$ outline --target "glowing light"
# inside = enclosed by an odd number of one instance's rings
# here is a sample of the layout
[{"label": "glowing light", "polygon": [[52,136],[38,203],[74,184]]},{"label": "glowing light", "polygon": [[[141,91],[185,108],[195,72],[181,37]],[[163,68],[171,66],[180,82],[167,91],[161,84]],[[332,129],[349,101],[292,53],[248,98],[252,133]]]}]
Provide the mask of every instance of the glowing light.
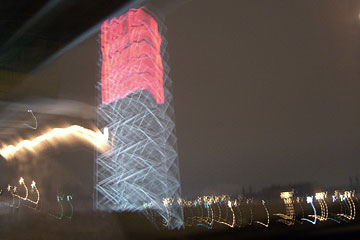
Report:
[{"label": "glowing light", "polygon": [[340,200],[343,201],[344,201],[346,197],[344,195],[340,194]]},{"label": "glowing light", "polygon": [[293,197],[293,192],[281,192],[280,195],[281,199],[287,199]]},{"label": "glowing light", "polygon": [[251,201],[250,200],[252,199],[248,199],[247,198],[246,203],[249,208],[250,212],[250,219],[248,225],[252,225],[253,219],[253,211],[251,205]]},{"label": "glowing light", "polygon": [[326,193],[322,192],[318,192],[320,193],[315,193],[315,199],[317,200],[321,200],[325,199]]},{"label": "glowing light", "polygon": [[15,196],[22,200],[26,201],[28,197],[29,193],[28,194],[28,189],[25,183],[23,178],[21,177],[19,181],[19,184],[24,186],[25,191],[25,195],[26,196],[22,197],[16,193],[15,192],[14,190],[14,196]]},{"label": "glowing light", "polygon": [[262,200],[262,204],[266,212],[267,218],[267,223],[264,223],[260,221],[254,221],[257,223],[265,227],[269,227],[270,219],[270,215],[268,210],[265,204],[265,202],[266,201]]},{"label": "glowing light", "polygon": [[280,198],[283,199],[286,209],[286,214],[278,213],[277,213],[273,215],[278,216],[283,218],[276,221],[281,222],[287,225],[288,226],[294,225],[295,223],[295,211],[293,201],[293,192],[281,192],[280,194]]},{"label": "glowing light", "polygon": [[306,218],[301,218],[301,220],[309,222],[313,224],[316,224],[317,220],[317,214],[316,209],[313,203],[313,196],[309,196],[305,199],[307,199],[307,202],[309,205],[310,203],[313,209],[314,215],[309,215],[315,218],[313,219],[315,220],[311,220]]},{"label": "glowing light", "polygon": [[[234,228],[236,220],[235,215],[233,208],[233,203],[230,201],[228,196],[224,195],[220,196],[216,196],[213,201],[213,202],[218,208],[218,215],[217,219],[215,216],[214,221],[216,222],[225,225],[229,227]],[[231,223],[229,223],[227,222],[228,214],[228,209],[230,209],[231,215]],[[226,211],[225,212],[226,216],[222,216],[221,205],[225,206]]]},{"label": "glowing light", "polygon": [[356,215],[356,208],[355,203],[352,198],[353,198],[354,194],[354,192],[350,191],[345,191],[343,195],[341,193],[340,196],[341,202],[345,202],[346,205],[349,209],[349,214],[343,213],[337,214],[338,216],[343,217],[348,220],[354,220]]},{"label": "glowing light", "polygon": [[[180,196],[180,190],[178,158],[176,147],[175,124],[173,118],[172,95],[170,91],[171,81],[168,75],[169,67],[162,58],[166,43],[160,33],[164,25],[152,16],[146,8],[142,7],[138,9],[131,9],[123,15],[105,22],[101,29],[101,49],[102,53],[101,80],[97,87],[101,93],[101,103],[98,107],[97,116],[97,124],[99,128],[108,127],[110,143],[112,147],[111,151],[97,154],[95,164],[95,209],[109,211],[138,211],[149,210],[144,207],[144,203],[152,203],[151,210],[159,214],[168,228],[183,228],[183,219],[182,208],[176,203]],[[172,199],[167,202],[163,203],[163,199]]]},{"label": "glowing light", "polygon": [[[195,201],[186,201],[181,199],[177,202],[184,205],[183,206],[188,210],[183,213],[187,214],[185,212],[191,213],[190,214],[190,216],[186,215],[186,219],[185,224],[187,226],[195,226],[193,225],[204,227],[208,229],[212,229],[214,221],[214,214],[213,210],[211,206],[212,201],[211,200],[211,196],[206,196],[202,197],[198,197]],[[200,214],[198,215],[199,214],[194,215],[193,212],[197,212],[198,208],[200,210]],[[206,209],[206,214],[204,214],[203,207]]]},{"label": "glowing light", "polygon": [[[296,200],[296,202],[300,205],[302,216],[303,219],[305,216],[304,207],[303,209],[302,203],[303,199],[301,197],[297,197]],[[301,222],[300,222],[301,224],[303,223]]]},{"label": "glowing light", "polygon": [[163,200],[163,204],[166,210],[166,217],[163,217],[163,224],[165,227],[169,227],[169,225],[172,219],[172,215],[170,209],[171,205],[174,203],[174,199],[170,198],[164,198]]},{"label": "glowing light", "polygon": [[328,209],[327,204],[325,200],[327,193],[323,192],[318,192],[320,193],[315,193],[315,199],[319,202],[320,208],[320,212],[321,210],[319,217],[318,215],[318,219],[321,221],[325,221],[328,220]]},{"label": "glowing light", "polygon": [[226,223],[225,221],[224,224],[232,228],[234,228],[236,219],[235,218],[235,214],[233,209],[233,205],[231,201],[228,201],[228,206],[231,211],[232,215],[232,223],[230,224]]},{"label": "glowing light", "polygon": [[162,41],[161,36],[158,31],[158,24],[151,16],[145,7],[137,9],[133,8],[119,18],[113,18],[112,20],[104,22],[101,28],[102,71],[101,72],[102,94],[102,103],[107,104],[126,97],[129,94],[137,90],[141,90],[145,89],[151,93],[158,104],[164,103],[163,72],[163,66],[160,49]]},{"label": "glowing light", "polygon": [[243,214],[241,210],[241,201],[242,199],[239,195],[238,200],[237,198],[234,202],[236,207],[235,209],[239,214],[238,222],[240,222],[236,225],[239,227],[242,227],[243,219],[242,221],[243,215]]},{"label": "glowing light", "polygon": [[35,189],[36,196],[36,200],[32,200],[28,198],[27,201],[31,202],[32,203],[37,205],[39,203],[40,197],[40,193],[36,185],[36,182],[34,181],[32,181],[31,187],[34,191]]},{"label": "glowing light", "polygon": [[[236,220],[235,209],[239,206],[237,202],[231,200],[226,194],[221,196],[207,196],[199,197],[194,201],[187,201],[182,199],[179,201],[181,203],[184,210],[185,226],[201,226],[212,230],[214,222],[233,228],[236,226]],[[220,210],[225,207],[225,211]],[[204,207],[206,211],[203,211]],[[230,222],[229,220],[230,216],[231,218]]]},{"label": "glowing light", "polygon": [[[218,208],[218,218],[214,218],[214,222],[215,221],[218,223],[228,226],[232,228],[235,226],[235,214],[233,210],[231,201],[230,204],[231,207],[229,207],[229,197],[225,195],[221,195],[223,196],[218,196],[214,198],[214,202]],[[232,222],[231,224],[227,222],[226,223],[228,216],[228,208],[229,208],[232,214]],[[227,215],[223,216],[222,217],[221,205],[224,205],[226,210],[225,213]]]},{"label": "glowing light", "polygon": [[71,195],[67,195],[66,199],[70,207],[71,211],[70,210],[70,215],[65,217],[68,217],[66,218],[72,219],[73,215],[73,211],[74,211],[72,203],[71,204],[72,196]]},{"label": "glowing light", "polygon": [[107,150],[109,146],[107,142],[108,132],[107,128],[104,135],[99,131],[96,132],[82,127],[77,125],[73,125],[66,128],[55,128],[42,135],[37,137],[32,140],[24,140],[14,145],[5,146],[0,150],[0,154],[7,160],[13,157],[18,152],[22,150],[29,150],[34,152],[36,148],[43,146],[44,143],[48,141],[54,141],[58,139],[63,139],[63,138],[67,139],[71,135],[79,137],[82,140],[90,143],[96,147],[100,150],[103,151]]},{"label": "glowing light", "polygon": [[345,196],[342,194],[341,194],[339,190],[335,190],[334,193],[334,195],[338,201],[340,208],[340,213],[336,214],[337,217],[341,217],[338,219],[346,222],[348,221],[350,217],[347,213],[346,211],[347,205],[345,201]]},{"label": "glowing light", "polygon": [[[255,200],[252,198],[243,199],[240,195],[237,199],[231,200],[230,196],[224,195],[219,196],[206,196],[198,197],[193,201],[189,201],[182,199],[164,199],[163,204],[169,206],[176,202],[184,211],[184,216],[185,226],[201,226],[210,229],[214,227],[214,222],[233,228],[236,227],[241,227],[242,215],[240,209],[241,202],[244,201],[247,205],[250,212],[243,218],[245,219],[250,219],[249,225],[253,223],[259,224],[265,227],[269,227],[270,219],[270,212],[266,205],[264,200],[261,201],[263,207],[266,213],[266,221],[253,221],[253,213],[251,205]],[[281,196],[290,198],[282,198],[286,206],[286,214],[279,213],[273,214],[282,218],[278,222],[284,223],[289,226],[293,225],[297,223],[303,224],[305,221],[315,225],[319,221],[325,221],[330,220],[340,224],[338,220],[330,217],[329,209],[327,199],[327,192],[319,192],[305,198],[307,203],[310,204],[313,212],[306,216],[311,218],[305,218],[305,213],[301,203],[304,201],[302,197],[298,197],[294,198],[293,192],[287,192],[290,194],[281,194]],[[344,202],[339,201],[344,207],[345,203],[349,208],[349,214],[341,208],[341,213],[336,216],[343,218],[342,221],[355,220],[356,207],[355,200],[358,201],[354,191],[345,191],[343,194],[345,198]],[[295,219],[295,212],[294,203],[300,204],[302,216],[299,220]],[[318,201],[320,208],[319,214],[315,206],[315,205]],[[340,192],[335,192],[335,196],[339,196]],[[236,213],[236,212],[240,212],[240,216]]]},{"label": "glowing light", "polygon": [[213,227],[214,220],[213,217],[213,212],[211,207],[206,203],[204,203],[204,205],[207,210],[207,217],[205,219],[205,223],[207,224],[198,224],[199,226],[203,226],[209,229],[212,229]]}]

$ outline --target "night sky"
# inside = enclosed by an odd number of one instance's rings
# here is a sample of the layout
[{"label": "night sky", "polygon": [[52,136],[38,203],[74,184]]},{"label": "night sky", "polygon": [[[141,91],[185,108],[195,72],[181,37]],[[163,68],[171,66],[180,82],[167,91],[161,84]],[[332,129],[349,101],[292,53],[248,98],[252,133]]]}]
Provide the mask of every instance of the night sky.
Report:
[{"label": "night sky", "polygon": [[[176,128],[178,139],[179,162],[183,196],[194,196],[207,193],[241,193],[243,186],[247,189],[251,185],[254,191],[275,184],[285,184],[309,182],[319,186],[341,185],[348,184],[349,176],[360,175],[360,150],[359,146],[360,130],[360,84],[359,79],[360,1],[308,1],[206,0],[193,0],[181,5],[166,15],[165,22],[167,33],[170,73],[173,83]],[[57,100],[74,100],[96,106],[95,85],[99,78],[99,35],[88,39],[30,77],[36,79],[27,81],[26,93],[30,96],[46,97],[50,89],[57,89]],[[92,193],[93,152],[89,148],[86,154],[77,153],[72,160],[68,152],[62,161],[60,156],[57,164],[68,164],[63,168],[79,182],[89,181],[87,192]],[[47,124],[39,119],[40,128]],[[88,168],[80,167],[86,163]],[[33,111],[40,117],[40,112]]]},{"label": "night sky", "polygon": [[359,104],[360,100],[359,41],[360,25],[358,15],[360,8],[359,1],[234,1],[198,0],[187,3],[168,15],[165,22],[168,28],[167,37],[172,79],[174,83],[175,106],[181,179],[184,195],[217,192],[240,192],[242,187],[251,185],[254,190],[273,184],[285,184],[301,182],[309,182],[323,186],[348,184],[349,176],[359,175],[360,157],[359,143],[360,131],[359,124],[360,117]]}]

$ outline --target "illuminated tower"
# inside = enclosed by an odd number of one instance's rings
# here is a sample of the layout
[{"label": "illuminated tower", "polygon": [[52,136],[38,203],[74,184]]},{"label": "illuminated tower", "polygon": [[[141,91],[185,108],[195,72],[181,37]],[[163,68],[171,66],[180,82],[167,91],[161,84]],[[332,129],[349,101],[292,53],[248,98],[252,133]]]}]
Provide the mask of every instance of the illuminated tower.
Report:
[{"label": "illuminated tower", "polygon": [[164,198],[176,200],[180,197],[180,190],[178,160],[176,145],[175,126],[173,119],[174,111],[172,107],[171,80],[168,76],[168,67],[164,60],[166,42],[161,34],[164,27],[146,8],[142,7],[138,9],[131,9],[122,16],[104,22],[101,28],[101,49],[102,57],[101,80],[99,88],[101,92],[101,103],[98,108],[98,128],[109,128],[109,140],[112,145],[112,150],[104,154],[99,154],[96,159],[95,187],[96,191],[95,208],[103,210],[128,211],[140,211],[149,206],[160,214],[170,228],[180,227],[184,224],[181,209],[175,204],[165,206],[163,202]]}]

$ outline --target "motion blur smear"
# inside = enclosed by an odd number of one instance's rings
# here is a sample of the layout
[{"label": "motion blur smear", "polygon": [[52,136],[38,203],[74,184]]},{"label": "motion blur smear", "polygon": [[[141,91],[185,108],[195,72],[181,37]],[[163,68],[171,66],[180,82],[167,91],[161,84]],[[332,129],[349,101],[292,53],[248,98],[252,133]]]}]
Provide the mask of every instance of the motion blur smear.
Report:
[{"label": "motion blur smear", "polygon": [[[272,0],[171,0],[96,1],[78,0],[5,0],[0,3],[0,159],[0,239],[264,239],[358,239],[360,232],[360,152],[359,148],[360,130],[360,0],[296,0],[292,1]],[[127,134],[135,133],[135,126],[141,133],[152,132],[154,137],[150,142],[171,140],[172,157],[179,162],[175,170],[164,161],[153,167],[147,159],[136,165],[131,161],[134,156],[122,156],[126,151],[150,155],[152,160],[169,155],[170,149],[161,144],[156,145],[158,152],[145,149],[145,144],[133,144],[136,148],[128,147],[121,137],[127,123],[119,120],[131,110],[131,105],[117,109],[118,117],[106,127],[99,125],[99,84],[104,58],[101,47],[101,24],[124,15],[132,8],[134,12],[144,6],[161,29],[157,49],[157,71],[155,81],[161,90],[167,77],[172,78],[173,86],[165,86],[165,93],[156,99],[154,90],[147,95],[145,87],[120,89],[132,97],[145,96],[147,101],[153,101],[162,109],[149,117],[174,116],[175,121],[163,121],[160,129],[170,129],[168,138],[141,117],[127,126]],[[126,173],[133,171],[140,189],[156,189],[153,184],[140,174],[145,169],[169,171],[179,183],[174,187],[164,176],[151,180],[162,182],[164,189],[175,188],[177,194],[160,198],[145,191],[141,193],[147,197],[136,210],[119,211],[114,208],[134,194],[130,181],[123,185]],[[95,186],[103,184],[99,179],[110,181],[108,192],[114,209],[97,209],[98,190]],[[125,150],[118,154],[119,165],[113,168],[106,161],[100,166],[118,174],[102,176],[96,159],[112,159],[122,146]],[[131,70],[139,74],[152,73],[151,57],[144,55],[149,58],[148,73],[132,66]],[[132,35],[128,38],[137,43],[146,41],[145,49],[154,49],[149,42]],[[170,95],[173,107],[161,108]],[[110,56],[130,47],[130,42],[124,48],[110,54],[108,66],[112,66]],[[129,67],[121,62],[121,75],[125,75]],[[171,231],[170,223],[180,228]]]}]

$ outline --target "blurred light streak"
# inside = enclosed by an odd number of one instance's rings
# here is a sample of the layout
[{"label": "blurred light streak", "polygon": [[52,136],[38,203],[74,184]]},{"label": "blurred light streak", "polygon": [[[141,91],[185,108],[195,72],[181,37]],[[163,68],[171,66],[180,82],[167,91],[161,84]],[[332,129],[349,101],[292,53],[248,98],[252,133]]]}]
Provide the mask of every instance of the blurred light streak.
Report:
[{"label": "blurred light streak", "polygon": [[38,189],[36,185],[36,182],[34,181],[32,181],[31,187],[34,192],[34,189],[37,196],[35,201],[28,198],[27,201],[28,201],[36,205],[39,203],[40,198],[40,194]]},{"label": "blurred light streak", "polygon": [[347,216],[346,213],[346,203],[345,206],[345,211],[344,208],[344,195],[340,193],[340,191],[335,189],[333,197],[334,195],[335,197],[335,201],[339,200],[340,212],[340,213],[335,215],[340,218],[338,219],[345,222],[348,222],[348,219],[345,217],[343,216]]},{"label": "blurred light streak", "polygon": [[169,224],[172,218],[171,213],[171,211],[169,209],[173,202],[173,199],[169,198],[164,198],[163,200],[163,204],[166,210],[166,217],[163,217],[163,224],[165,227],[169,227]]},{"label": "blurred light streak", "polygon": [[348,207],[349,211],[349,214],[343,213],[337,214],[337,215],[345,218],[348,220],[354,220],[356,215],[356,209],[355,204],[352,198],[352,196],[355,194],[351,191],[346,191],[345,190],[344,195],[340,195],[341,199],[346,203],[344,204]]},{"label": "blurred light streak", "polygon": [[[232,228],[237,227],[241,227],[241,223],[248,221],[249,226],[253,223],[259,224],[265,227],[269,227],[271,211],[267,207],[265,201],[261,199],[261,207],[258,200],[251,198],[244,199],[243,196],[239,196],[233,200],[227,195],[213,196],[200,196],[192,201],[185,200],[180,198],[176,200],[174,199],[164,199],[163,203],[168,207],[173,204],[178,204],[183,211],[184,215],[184,222],[186,227],[200,226],[209,229],[213,229],[216,223]],[[341,205],[338,207],[336,202],[331,201],[327,202],[327,192],[318,192],[311,196],[306,197],[306,203],[310,205],[311,209],[303,208],[302,204],[304,197],[298,197],[294,198],[294,190],[291,192],[284,192],[279,195],[284,202],[287,209],[286,214],[278,213],[273,215],[279,216],[283,218],[277,221],[291,226],[300,223],[308,222],[315,225],[318,221],[325,221],[330,220],[340,224],[340,220],[347,222],[351,220],[355,220],[356,208],[358,203],[358,199],[354,191],[345,191],[341,194],[337,190],[331,199],[334,195]],[[253,220],[254,216],[260,216],[254,213],[253,209],[259,210],[262,207],[266,211],[266,217],[260,219],[263,221],[257,221]],[[334,214],[338,219],[331,218],[329,211],[333,207],[341,212],[339,214]],[[241,203],[243,200],[246,205],[244,204],[250,211],[243,214],[241,211]],[[320,213],[317,212],[316,202],[319,202]],[[152,203],[145,203],[144,206],[151,208]],[[301,208],[295,208],[295,203],[299,204]],[[338,196],[343,195],[343,202]],[[302,214],[296,219],[298,213]],[[344,210],[345,205],[349,208]],[[230,221],[231,212],[232,212],[232,218]],[[304,216],[311,217],[310,219]]]},{"label": "blurred light streak", "polygon": [[36,130],[38,126],[38,124],[37,119],[33,113],[34,112],[30,109],[28,109],[27,112],[31,113],[31,114],[35,121],[35,126],[34,127],[28,124],[23,124],[26,126],[32,129]]},{"label": "blurred light streak", "polygon": [[289,192],[281,192],[280,194],[280,198],[283,199],[286,209],[286,214],[278,213],[273,215],[281,217],[281,218],[283,218],[276,221],[281,222],[287,225],[287,226],[291,226],[295,224],[295,211],[293,203],[293,191]]},{"label": "blurred light streak", "polygon": [[309,223],[316,224],[317,220],[317,214],[316,209],[313,203],[313,196],[309,196],[305,199],[307,199],[307,203],[310,204],[311,204],[312,207],[314,212],[314,215],[310,215],[314,217],[314,220],[313,221],[309,219],[305,218],[301,218],[301,220],[311,222]]},{"label": "blurred light streak", "polygon": [[315,199],[319,202],[320,208],[320,212],[321,210],[319,217],[318,215],[318,220],[320,221],[324,221],[328,220],[328,208],[325,200],[327,195],[327,193],[323,192],[317,192],[319,193],[315,193]]},{"label": "blurred light streak", "polygon": [[251,199],[247,199],[246,202],[247,206],[249,207],[250,213],[250,220],[248,224],[248,225],[252,225],[253,219],[253,210],[251,206]]},{"label": "blurred light streak", "polygon": [[265,204],[265,202],[266,201],[262,200],[262,204],[266,212],[267,216],[267,222],[266,224],[262,222],[258,221],[255,221],[255,223],[257,223],[263,226],[268,227],[269,227],[270,218],[268,209],[267,208]]},{"label": "blurred light streak", "polygon": [[37,137],[32,140],[25,140],[21,141],[14,145],[9,145],[5,146],[0,150],[0,154],[6,159],[8,160],[15,156],[15,154],[21,150],[29,150],[34,152],[36,147],[41,147],[47,141],[54,141],[59,138],[63,138],[67,139],[69,136],[73,135],[79,137],[83,141],[88,142],[97,148],[102,151],[106,151],[109,146],[107,141],[108,139],[108,130],[106,127],[103,134],[99,131],[95,131],[88,129],[82,127],[77,125],[73,125],[66,128],[54,128],[42,135]]},{"label": "blurred light streak", "polygon": [[[15,197],[15,192],[16,194],[17,190],[16,186],[14,186],[8,185],[7,190],[11,193],[12,197],[12,204],[11,202],[10,207],[12,207],[19,208],[21,203],[19,198],[16,195]],[[18,205],[16,206],[14,205],[15,203],[16,198],[18,201]]]},{"label": "blurred light streak", "polygon": [[231,226],[229,227],[234,228],[235,224],[235,220],[236,222],[235,218],[235,214],[233,209],[233,205],[231,201],[229,200],[228,202],[228,206],[230,209],[232,213],[232,224],[227,226]]},{"label": "blurred light streak", "polygon": [[242,221],[243,215],[243,214],[241,210],[241,199],[242,198],[238,197],[239,198],[234,200],[234,205],[236,206],[235,211],[236,213],[236,209],[239,215],[238,219],[237,217],[239,223],[235,225],[238,227],[242,227],[243,219]]},{"label": "blurred light streak", "polygon": [[211,220],[210,219],[210,223],[208,223],[208,228],[211,229],[212,229],[214,223],[213,212],[212,208],[211,207],[208,203],[204,203],[205,208],[208,210],[208,216]]},{"label": "blurred light streak", "polygon": [[[207,196],[203,196],[205,197],[198,197],[198,198],[194,203],[195,207],[200,208],[201,212],[201,216],[199,217],[194,217],[198,223],[195,225],[204,227],[208,229],[212,229],[213,227],[214,220],[213,215],[213,211],[210,205],[209,204],[209,200]],[[203,205],[206,210],[206,216],[204,216],[203,211]]]},{"label": "blurred light streak", "polygon": [[[303,209],[302,203],[303,199],[299,197],[297,197],[296,200],[296,202],[300,205],[302,216],[303,219],[305,216],[304,211],[304,207]],[[301,225],[303,222],[300,221]]]},{"label": "blurred light streak", "polygon": [[[233,228],[235,224],[235,217],[234,212],[232,209],[232,205],[230,200],[229,202],[229,197],[225,195],[223,195],[219,197],[215,197],[215,202],[218,208],[219,212],[219,216],[216,220],[216,217],[215,220],[216,222],[230,227]],[[226,221],[228,217],[228,209],[229,207],[232,213],[232,224],[226,222]],[[222,216],[221,207],[222,204],[225,208],[225,216]]]},{"label": "blurred light streak", "polygon": [[71,202],[72,198],[72,196],[71,195],[67,195],[66,199],[71,209],[71,212],[69,216],[64,216],[70,219],[72,219],[73,215],[73,206]]},{"label": "blurred light streak", "polygon": [[63,196],[57,195],[57,201],[60,207],[60,215],[55,215],[50,213],[49,215],[55,217],[57,219],[61,220],[63,218],[64,214],[64,209],[61,202],[63,200]]},{"label": "blurred light streak", "polygon": [[25,190],[25,197],[21,197],[21,196],[14,192],[14,196],[15,196],[22,200],[26,201],[28,197],[28,189],[24,181],[23,177],[21,177],[19,181],[19,184],[24,186]]}]

